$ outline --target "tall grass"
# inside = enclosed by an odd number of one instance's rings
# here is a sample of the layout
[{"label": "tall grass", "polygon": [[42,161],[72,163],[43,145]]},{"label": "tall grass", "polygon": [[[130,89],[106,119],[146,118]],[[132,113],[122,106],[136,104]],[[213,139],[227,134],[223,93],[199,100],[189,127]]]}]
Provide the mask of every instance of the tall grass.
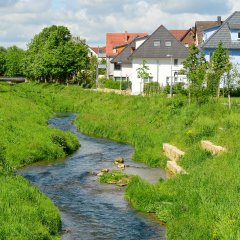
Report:
[{"label": "tall grass", "polygon": [[76,149],[79,145],[77,138],[69,133],[62,132],[59,130],[48,127],[48,118],[54,113],[52,109],[42,102],[34,102],[21,95],[14,94],[14,91],[11,86],[1,84],[0,89],[0,187],[0,239],[60,239],[59,235],[60,225],[60,217],[58,209],[54,206],[52,202],[44,196],[34,187],[21,177],[13,176],[14,170],[22,166],[41,160],[62,158]]},{"label": "tall grass", "polygon": [[[232,114],[228,113],[227,107],[220,101],[213,100],[201,105],[193,103],[189,106],[185,97],[177,97],[170,99],[159,97],[122,96],[85,91],[73,86],[65,87],[57,85],[46,85],[25,84],[12,87],[10,91],[12,95],[36,104],[40,103],[50,108],[54,111],[73,111],[81,113],[75,123],[82,132],[96,136],[103,137],[132,144],[135,149],[134,159],[158,167],[165,167],[166,159],[162,153],[162,146],[164,142],[172,143],[187,153],[180,163],[190,174],[175,177],[167,181],[152,185],[136,177],[126,189],[126,196],[138,210],[156,212],[160,219],[167,223],[167,239],[240,239],[240,219],[239,215],[240,181],[240,143],[239,139],[240,133],[240,109],[237,105],[232,107]],[[227,148],[228,152],[216,157],[200,149],[199,141],[203,139],[208,139]]]}]

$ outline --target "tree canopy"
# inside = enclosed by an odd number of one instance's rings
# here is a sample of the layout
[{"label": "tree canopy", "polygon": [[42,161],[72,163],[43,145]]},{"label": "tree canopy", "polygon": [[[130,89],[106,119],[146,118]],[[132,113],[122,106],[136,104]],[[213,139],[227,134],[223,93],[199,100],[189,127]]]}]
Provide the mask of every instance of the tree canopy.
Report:
[{"label": "tree canopy", "polygon": [[28,48],[26,52],[25,65],[25,73],[27,77],[38,80],[51,81],[53,80],[63,82],[67,81],[71,79],[78,73],[87,68],[89,62],[87,45],[86,47],[84,41],[80,41],[73,38],[70,32],[67,27],[61,26],[56,26],[55,25],[48,27],[44,28],[40,33],[36,35],[28,45]]},{"label": "tree canopy", "polygon": [[206,79],[205,75],[208,68],[208,64],[203,53],[201,52],[200,51],[198,47],[194,45],[193,45],[189,47],[189,54],[188,56],[183,63],[184,71],[184,72],[187,76],[187,77],[189,84],[189,93],[198,98],[200,98],[205,95],[205,87],[204,87]]}]

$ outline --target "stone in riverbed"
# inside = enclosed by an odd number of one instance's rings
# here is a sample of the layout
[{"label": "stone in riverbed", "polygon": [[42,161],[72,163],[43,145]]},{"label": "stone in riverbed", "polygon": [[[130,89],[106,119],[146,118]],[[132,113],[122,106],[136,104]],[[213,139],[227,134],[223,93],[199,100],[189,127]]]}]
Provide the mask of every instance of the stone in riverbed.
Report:
[{"label": "stone in riverbed", "polygon": [[114,160],[114,164],[123,164],[124,162],[124,158],[123,157],[119,157],[115,159]]},{"label": "stone in riverbed", "polygon": [[63,229],[63,234],[67,234],[72,232],[70,228],[67,228]]},{"label": "stone in riverbed", "polygon": [[125,169],[125,164],[118,164],[117,167],[121,169]]},{"label": "stone in riverbed", "polygon": [[109,169],[105,168],[106,169],[102,169],[101,172],[104,173],[108,173],[109,171]]},{"label": "stone in riverbed", "polygon": [[102,172],[98,173],[97,176],[99,176],[99,177],[104,175],[104,173]]}]

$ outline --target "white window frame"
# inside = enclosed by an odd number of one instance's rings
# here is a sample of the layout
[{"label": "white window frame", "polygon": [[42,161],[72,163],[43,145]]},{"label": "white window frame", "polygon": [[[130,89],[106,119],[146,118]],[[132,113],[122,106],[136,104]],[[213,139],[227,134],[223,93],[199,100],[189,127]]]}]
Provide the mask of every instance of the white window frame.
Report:
[{"label": "white window frame", "polygon": [[168,40],[166,41],[165,42],[165,46],[168,47],[172,47],[172,41]]},{"label": "white window frame", "polygon": [[153,42],[154,47],[160,47],[161,46],[161,42],[160,39],[154,39],[154,44]]}]

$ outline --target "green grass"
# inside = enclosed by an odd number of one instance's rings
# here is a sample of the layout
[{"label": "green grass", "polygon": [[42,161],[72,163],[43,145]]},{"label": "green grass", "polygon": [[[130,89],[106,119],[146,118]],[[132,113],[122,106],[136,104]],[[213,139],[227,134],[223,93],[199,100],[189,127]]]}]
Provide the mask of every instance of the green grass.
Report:
[{"label": "green grass", "polygon": [[60,215],[58,210],[49,199],[42,194],[34,187],[21,177],[13,176],[13,172],[20,167],[41,160],[50,160],[63,158],[78,148],[79,144],[77,138],[72,134],[48,127],[48,118],[54,114],[52,109],[42,102],[34,102],[22,96],[15,94],[11,86],[0,84],[0,131],[1,135],[0,142],[0,210],[0,239],[60,239],[59,233],[61,225],[60,222]]},{"label": "green grass", "polygon": [[[186,97],[176,97],[169,99],[162,97],[121,96],[112,94],[106,94],[89,91],[84,91],[75,86],[66,87],[58,85],[20,84],[5,90],[12,96],[16,96],[29,103],[44,106],[52,111],[69,111],[81,113],[75,123],[82,132],[95,136],[107,138],[131,144],[135,148],[134,159],[155,167],[165,167],[166,159],[162,152],[162,143],[172,143],[187,153],[179,162],[190,174],[178,176],[169,180],[153,185],[135,177],[126,190],[126,196],[134,207],[142,211],[155,212],[159,218],[167,223],[167,237],[172,240],[223,239],[240,239],[240,211],[239,207],[240,191],[240,143],[239,139],[240,133],[240,108],[237,104],[233,106],[231,114],[228,113],[227,107],[222,102],[226,100],[216,101],[212,100],[207,103],[200,105],[193,103],[189,106]],[[200,149],[200,141],[204,139],[208,139],[219,145],[226,146],[228,152],[216,157]],[[239,103],[239,98],[233,100]]]},{"label": "green grass", "polygon": [[101,176],[100,177],[99,179],[100,183],[104,183],[119,182],[117,181],[124,179],[122,180],[126,180],[125,182],[129,180],[130,180],[130,176],[127,174],[119,170],[112,170],[112,171],[105,173]]}]

